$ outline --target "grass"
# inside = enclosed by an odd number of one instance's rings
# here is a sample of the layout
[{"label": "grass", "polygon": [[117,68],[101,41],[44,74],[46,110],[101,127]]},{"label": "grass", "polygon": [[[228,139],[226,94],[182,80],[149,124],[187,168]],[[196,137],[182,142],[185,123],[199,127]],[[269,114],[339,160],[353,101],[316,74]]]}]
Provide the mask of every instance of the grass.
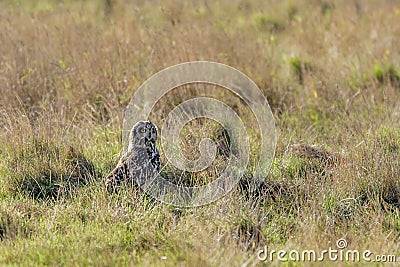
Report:
[{"label": "grass", "polygon": [[[400,50],[399,45],[400,6],[392,1],[258,1],[228,1],[191,3],[171,1],[44,1],[1,1],[0,6],[0,90],[0,265],[62,265],[143,266],[154,265],[181,266],[258,265],[257,251],[265,246],[271,249],[329,249],[340,238],[345,238],[349,249],[370,250],[375,254],[392,254],[400,256],[400,131]],[[220,62],[236,68],[254,80],[270,103],[277,127],[277,148],[272,170],[256,193],[249,193],[245,181],[225,197],[209,205],[188,209],[177,209],[127,188],[112,196],[104,191],[102,180],[118,161],[121,145],[121,131],[124,111],[136,89],[151,75],[168,66],[191,60],[207,60]],[[250,176],[259,156],[258,145],[260,137],[254,117],[244,103],[227,91],[199,85],[180,87],[163,97],[149,117],[160,128],[167,114],[178,104],[195,96],[212,96],[231,106],[243,119],[250,138],[250,164],[245,177]],[[195,174],[184,174],[185,183],[198,185],[213,180],[224,165],[224,134],[211,120],[199,120],[184,129],[181,139],[182,152],[191,159],[199,156],[198,143],[206,135],[220,144],[218,156],[211,169]],[[169,165],[164,172],[174,175],[180,172]]]}]

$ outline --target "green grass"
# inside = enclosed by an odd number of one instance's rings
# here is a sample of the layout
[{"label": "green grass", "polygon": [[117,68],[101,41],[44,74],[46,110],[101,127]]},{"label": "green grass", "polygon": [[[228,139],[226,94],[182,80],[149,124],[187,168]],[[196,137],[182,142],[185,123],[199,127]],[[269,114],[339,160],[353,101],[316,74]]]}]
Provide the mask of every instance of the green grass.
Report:
[{"label": "green grass", "polygon": [[[319,251],[333,247],[339,238],[346,238],[349,249],[370,250],[375,254],[400,254],[400,129],[400,37],[396,25],[400,25],[400,7],[392,1],[262,1],[258,0],[191,3],[171,1],[46,1],[1,1],[0,6],[0,128],[0,265],[41,266],[45,265],[154,266],[228,266],[260,264],[256,252],[265,246],[271,249],[314,249]],[[203,207],[180,209],[159,202],[130,188],[122,188],[117,194],[109,194],[104,190],[102,180],[118,161],[120,154],[124,111],[136,89],[153,74],[171,65],[191,60],[207,60],[220,62],[236,68],[254,80],[269,101],[276,122],[277,148],[271,171],[258,191],[252,194],[246,188],[246,181],[223,198]],[[259,156],[260,133],[254,116],[244,102],[222,88],[203,85],[180,87],[165,95],[149,116],[160,129],[167,114],[179,103],[197,96],[211,96],[226,103],[242,118],[248,132],[250,147],[250,163],[245,176],[250,178]],[[199,156],[198,142],[206,136],[217,142],[225,138],[218,125],[210,120],[197,120],[186,127],[181,135],[182,154],[192,159]],[[219,155],[210,169],[199,173],[184,175],[185,183],[199,185],[214,179],[226,164],[223,155]],[[172,166],[167,166],[162,174],[175,176],[181,173]],[[305,263],[286,263],[290,265],[309,265]]]}]

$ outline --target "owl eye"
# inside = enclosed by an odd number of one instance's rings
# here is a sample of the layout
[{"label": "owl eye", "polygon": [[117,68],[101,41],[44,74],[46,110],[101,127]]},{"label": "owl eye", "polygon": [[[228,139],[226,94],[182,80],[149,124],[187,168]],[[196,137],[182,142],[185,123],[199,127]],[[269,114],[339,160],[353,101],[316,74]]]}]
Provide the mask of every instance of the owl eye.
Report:
[{"label": "owl eye", "polygon": [[146,129],[144,127],[140,129],[141,134],[142,133],[146,132]]}]

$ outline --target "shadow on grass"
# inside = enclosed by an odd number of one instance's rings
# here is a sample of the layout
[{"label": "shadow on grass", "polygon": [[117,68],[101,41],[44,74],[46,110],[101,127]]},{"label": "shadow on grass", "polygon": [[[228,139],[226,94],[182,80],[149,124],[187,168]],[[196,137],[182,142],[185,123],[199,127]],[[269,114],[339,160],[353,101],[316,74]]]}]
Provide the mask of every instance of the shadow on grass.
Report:
[{"label": "shadow on grass", "polygon": [[11,173],[8,186],[8,191],[16,193],[21,193],[37,200],[52,199],[54,200],[60,197],[68,197],[77,189],[88,184],[97,178],[95,167],[83,154],[72,147],[65,148],[42,140],[33,140],[30,144],[16,152],[12,160]]}]

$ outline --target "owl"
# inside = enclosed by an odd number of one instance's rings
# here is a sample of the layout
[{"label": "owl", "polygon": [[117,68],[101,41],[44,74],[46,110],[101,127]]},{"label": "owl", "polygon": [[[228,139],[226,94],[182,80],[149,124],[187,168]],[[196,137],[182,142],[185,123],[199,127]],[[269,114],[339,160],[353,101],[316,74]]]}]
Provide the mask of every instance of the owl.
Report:
[{"label": "owl", "polygon": [[132,128],[130,132],[128,150],[120,159],[115,169],[106,177],[105,182],[106,189],[110,191],[123,183],[142,186],[147,182],[155,178],[160,171],[160,157],[158,149],[156,147],[157,133],[157,129],[155,125],[149,121],[138,121]]}]

